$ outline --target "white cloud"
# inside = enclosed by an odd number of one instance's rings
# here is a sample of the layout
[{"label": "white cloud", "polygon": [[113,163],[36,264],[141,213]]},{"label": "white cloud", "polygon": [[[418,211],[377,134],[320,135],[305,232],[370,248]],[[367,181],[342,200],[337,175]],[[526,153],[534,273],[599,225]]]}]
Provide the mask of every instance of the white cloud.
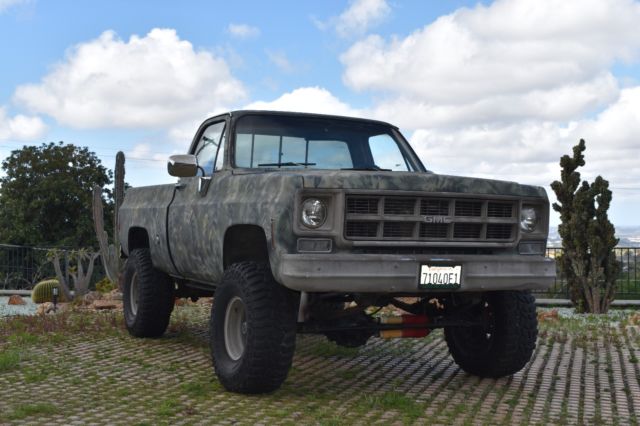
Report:
[{"label": "white cloud", "polygon": [[333,27],[338,35],[342,37],[359,36],[364,34],[372,27],[383,21],[389,14],[391,10],[386,0],[352,0],[348,8],[338,16],[333,18],[327,23],[316,21],[316,25],[320,28]]},{"label": "white cloud", "polygon": [[347,104],[341,101],[324,88],[318,87],[302,87],[287,93],[272,101],[257,101],[250,104],[245,107],[246,109],[259,110],[294,111],[302,112],[319,113],[348,116],[360,116],[365,115],[363,111],[352,108]]},{"label": "white cloud", "polygon": [[76,128],[137,127],[157,127],[168,128],[183,121],[225,110],[246,97],[244,85],[233,77],[226,62],[207,51],[196,51],[190,42],[180,39],[173,29],[153,29],[144,37],[134,35],[127,41],[120,40],[113,31],[106,31],[96,39],[78,45],[69,51],[65,60],[59,64],[37,84],[18,86],[13,100],[32,111],[52,116],[61,124]]},{"label": "white cloud", "polygon": [[26,3],[31,0],[0,0],[0,14],[11,7],[15,6],[22,3]]},{"label": "white cloud", "polygon": [[260,29],[258,27],[252,26],[245,24],[238,24],[230,23],[227,29],[228,33],[237,38],[243,39],[259,37],[260,33]]},{"label": "white cloud", "polygon": [[617,193],[616,188],[636,188],[636,194],[640,194],[640,169],[637,165],[640,154],[640,86],[622,90],[619,99],[594,118],[577,120],[565,124],[552,122],[522,122],[505,125],[466,126],[455,130],[446,129],[416,130],[411,137],[411,143],[428,167],[439,173],[470,175],[510,180],[547,186],[560,176],[559,160],[562,155],[571,154],[571,149],[582,137],[587,141],[586,166],[582,169],[583,177],[592,180],[598,173],[610,181],[616,197],[626,197],[633,194],[622,191]]},{"label": "white cloud", "polygon": [[38,117],[31,117],[20,114],[12,117],[8,117],[4,108],[0,106],[0,140],[12,140],[29,141],[37,139],[41,137],[45,134],[47,127],[43,121]]},{"label": "white cloud", "polygon": [[[559,3],[552,0],[499,0],[488,6],[479,5],[472,9],[464,8],[445,16],[403,38],[393,37],[387,40],[375,34],[357,42],[340,57],[345,66],[343,81],[351,88],[358,91],[370,91],[391,97],[400,97],[428,112],[435,110],[453,118],[453,123],[481,113],[483,122],[517,121],[525,117],[556,120],[571,118],[605,106],[618,96],[618,85],[608,70],[615,61],[631,61],[637,59],[640,49],[640,5],[632,1],[569,0]],[[431,124],[425,115],[424,125]]]},{"label": "white cloud", "polygon": [[286,55],[283,51],[274,51],[266,50],[265,52],[267,55],[268,59],[282,71],[286,73],[290,73],[294,71],[294,67]]}]

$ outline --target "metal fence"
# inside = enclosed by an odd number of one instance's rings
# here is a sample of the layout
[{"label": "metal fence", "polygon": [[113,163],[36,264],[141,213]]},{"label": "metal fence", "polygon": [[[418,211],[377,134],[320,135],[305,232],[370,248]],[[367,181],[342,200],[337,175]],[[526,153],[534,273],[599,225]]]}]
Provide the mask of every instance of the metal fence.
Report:
[{"label": "metal fence", "polygon": [[[52,263],[48,261],[47,254],[50,249],[0,244],[0,289],[30,289],[39,281],[46,278],[55,277],[55,273]],[[616,299],[640,300],[640,273],[639,269],[640,247],[618,247],[614,249],[618,260],[621,264],[621,271],[617,283]],[[569,294],[566,281],[559,271],[554,285],[548,290],[535,293],[540,297],[558,299],[569,299]],[[95,262],[92,283],[96,282],[105,276],[102,263],[98,257]],[[558,257],[562,252],[562,248],[547,248],[548,257]],[[69,266],[68,261],[62,260],[63,273],[67,273]],[[69,250],[64,250],[63,258],[68,257]]]},{"label": "metal fence", "polygon": [[[48,259],[48,254],[51,248],[28,247],[3,244],[0,244],[0,289],[7,290],[22,290],[31,289],[38,282],[44,279],[56,277],[53,265]],[[61,268],[68,281],[68,275],[73,265],[69,261],[71,249],[56,249],[62,251],[61,256]],[[92,283],[96,282],[105,276],[104,270],[100,257],[95,260],[92,278]]]},{"label": "metal fence", "polygon": [[[640,247],[616,247],[614,250],[617,259],[621,265],[621,269],[620,274],[617,280],[615,299],[632,300],[640,300],[640,273],[639,269]],[[536,294],[544,298],[561,299],[569,299],[569,291],[566,280],[558,269],[555,283],[549,290],[536,292]],[[555,248],[551,247],[547,249],[547,256],[555,258],[562,254],[562,248]]]}]

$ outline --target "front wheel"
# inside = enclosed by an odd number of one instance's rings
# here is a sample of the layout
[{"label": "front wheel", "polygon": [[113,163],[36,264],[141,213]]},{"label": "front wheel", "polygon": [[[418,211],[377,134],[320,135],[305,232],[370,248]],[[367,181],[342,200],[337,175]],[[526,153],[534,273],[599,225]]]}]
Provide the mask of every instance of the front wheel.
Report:
[{"label": "front wheel", "polygon": [[134,249],[127,261],[124,277],[123,303],[125,323],[126,327],[130,334],[136,337],[159,337],[164,333],[169,323],[171,313],[174,305],[173,282],[168,275],[154,268],[152,264],[149,249]]},{"label": "front wheel", "polygon": [[497,378],[513,374],[521,370],[530,359],[533,353],[537,336],[537,318],[534,297],[527,291],[499,291],[489,292],[484,295],[481,303],[466,311],[464,319],[484,324],[480,327],[445,327],[445,338],[450,352],[455,362],[466,372],[483,377]]},{"label": "front wheel", "polygon": [[296,304],[292,292],[275,282],[268,265],[254,262],[242,262],[231,265],[225,272],[222,283],[216,290],[212,307],[210,325],[210,345],[215,371],[222,385],[229,391],[252,394],[270,392],[278,388],[285,380],[291,365],[295,347],[296,327]]}]

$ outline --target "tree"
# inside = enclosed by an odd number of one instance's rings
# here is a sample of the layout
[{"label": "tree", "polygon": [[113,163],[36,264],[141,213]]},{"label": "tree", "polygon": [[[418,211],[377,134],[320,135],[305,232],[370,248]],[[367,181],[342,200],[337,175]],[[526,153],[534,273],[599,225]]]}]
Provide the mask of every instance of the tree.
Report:
[{"label": "tree", "polygon": [[[0,242],[21,245],[57,247],[67,246],[76,248],[97,246],[92,220],[92,189],[95,184],[102,187],[111,183],[111,172],[106,169],[96,155],[86,148],[60,142],[45,144],[38,146],[25,146],[21,149],[13,151],[9,157],[2,162],[2,169],[5,174],[0,180]],[[112,211],[111,193],[105,189],[108,211]]]},{"label": "tree", "polygon": [[552,182],[551,186],[556,195],[558,202],[553,204],[553,209],[560,213],[561,223],[559,227],[559,233],[562,239],[563,254],[558,260],[561,271],[567,280],[572,301],[578,310],[594,313],[607,313],[615,294],[616,281],[620,268],[613,250],[619,241],[615,238],[615,229],[607,214],[612,197],[608,182],[599,175],[592,184],[581,180],[578,168],[585,165],[584,154],[586,147],[585,141],[581,140],[573,149],[573,156],[564,155],[560,160],[561,172],[561,180]]}]

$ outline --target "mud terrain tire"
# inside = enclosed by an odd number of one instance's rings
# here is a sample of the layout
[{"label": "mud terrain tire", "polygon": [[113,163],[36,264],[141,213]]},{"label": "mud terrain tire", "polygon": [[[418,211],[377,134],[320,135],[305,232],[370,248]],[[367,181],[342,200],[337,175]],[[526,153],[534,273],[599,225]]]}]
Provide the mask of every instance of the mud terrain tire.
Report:
[{"label": "mud terrain tire", "polygon": [[124,315],[126,328],[133,337],[159,337],[166,331],[174,305],[173,282],[168,275],[154,268],[152,264],[149,249],[133,249],[127,261],[124,277],[123,300]]},{"label": "mud terrain tire", "polygon": [[222,283],[216,290],[212,307],[210,323],[210,346],[215,371],[222,385],[229,391],[248,394],[264,393],[274,391],[284,382],[290,369],[295,348],[297,305],[294,293],[275,282],[268,265],[260,263],[246,261],[233,264],[225,271]]},{"label": "mud terrain tire", "polygon": [[489,327],[445,327],[445,338],[450,352],[454,360],[462,369],[471,374],[483,377],[497,378],[514,374],[522,369],[530,359],[533,353],[537,336],[537,319],[534,297],[527,291],[498,291],[486,293],[483,302],[475,309],[467,314],[464,319],[476,321],[484,317]]}]

